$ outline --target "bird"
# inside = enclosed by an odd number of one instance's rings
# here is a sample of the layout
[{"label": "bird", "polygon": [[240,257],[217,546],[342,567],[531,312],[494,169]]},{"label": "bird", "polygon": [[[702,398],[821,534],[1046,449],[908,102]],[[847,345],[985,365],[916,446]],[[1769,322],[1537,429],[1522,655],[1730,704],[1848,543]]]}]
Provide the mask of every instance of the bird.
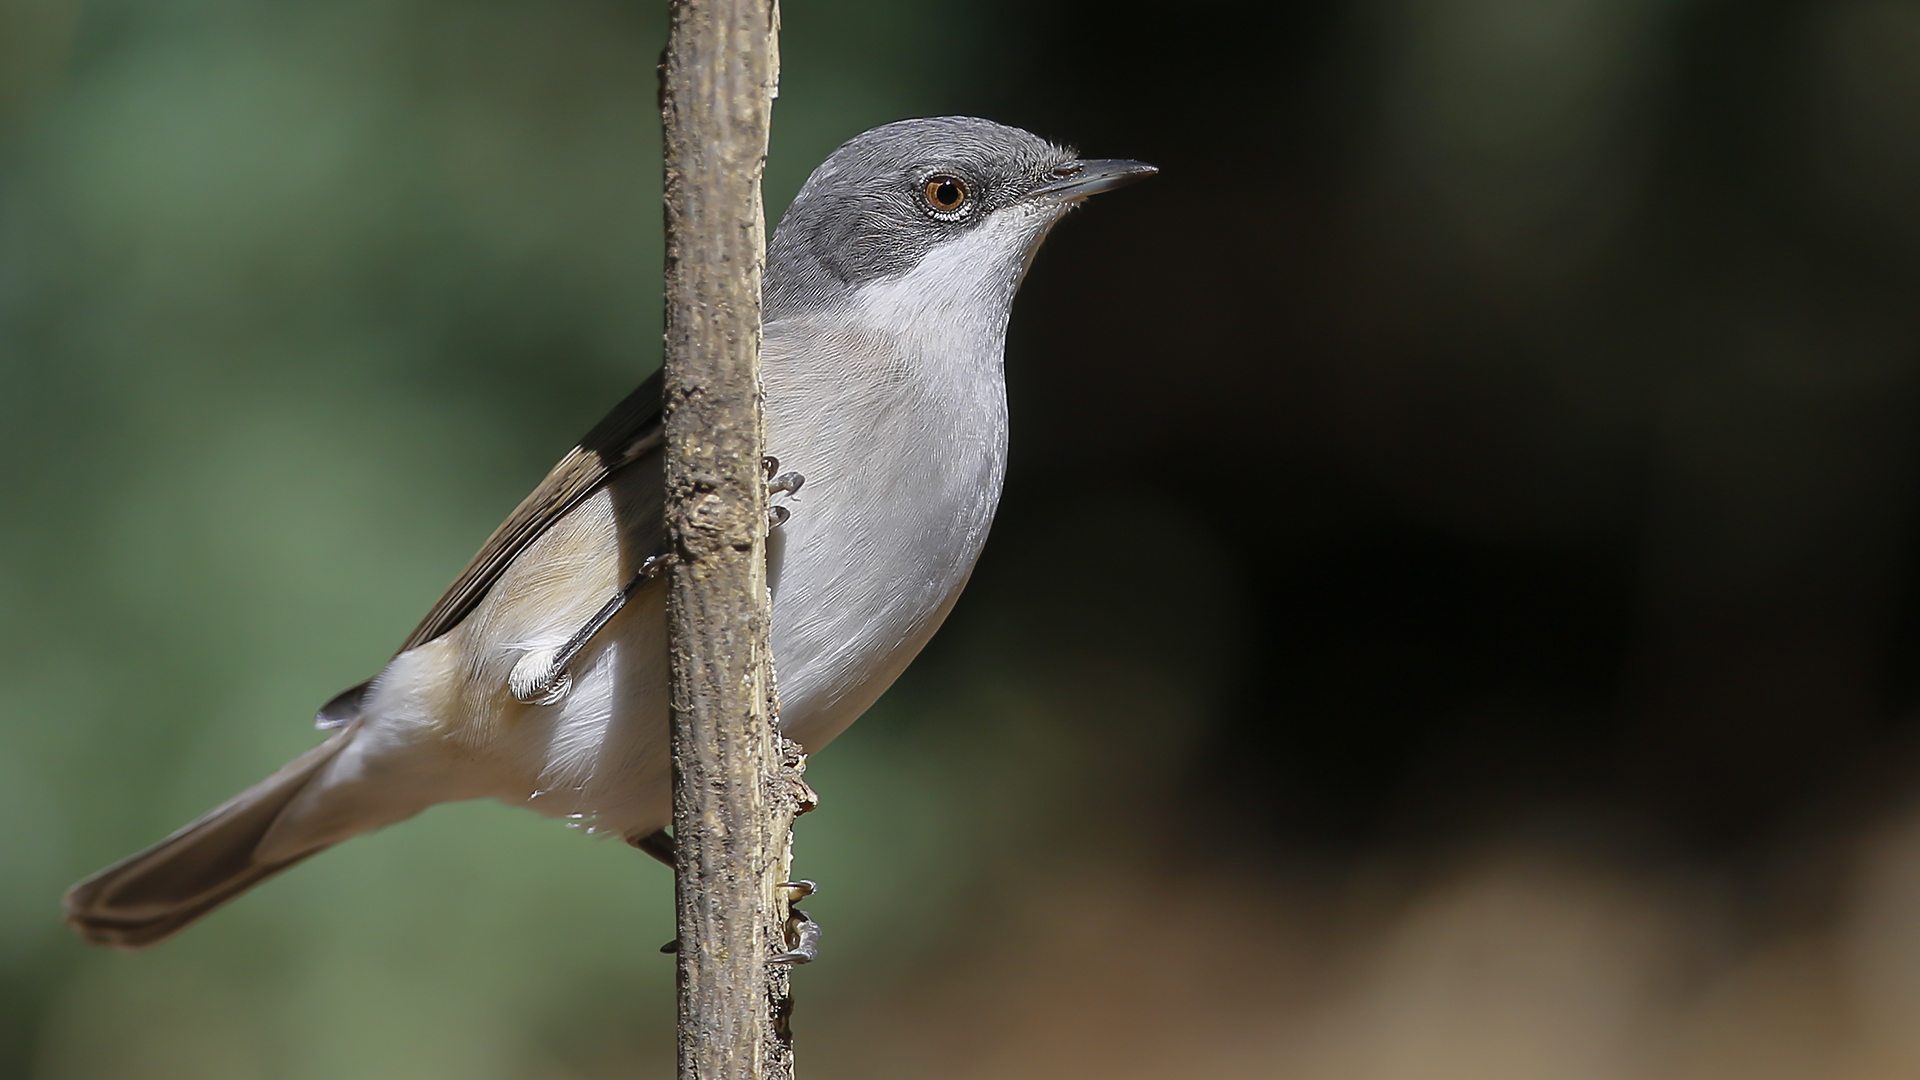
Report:
[{"label": "bird", "polygon": [[[770,238],[763,280],[762,376],[767,453],[794,468],[769,483],[777,496],[767,556],[782,733],[811,754],[871,707],[936,632],[967,584],[996,512],[1009,455],[1004,353],[1012,302],[1049,230],[1087,198],[1157,172],[1141,161],[1081,158],[1074,149],[984,118],[950,116],[897,121],[861,133],[832,152],[803,185]],[[65,918],[87,941],[129,950],[155,945],[254,885],[350,837],[396,823],[440,802],[491,797],[638,843],[663,836],[672,814],[665,587],[660,575],[666,540],[661,378],[657,373],[611,410],[507,517],[378,674],[327,702],[315,719],[331,736],[263,780],[152,846],[76,884],[64,898]]]}]

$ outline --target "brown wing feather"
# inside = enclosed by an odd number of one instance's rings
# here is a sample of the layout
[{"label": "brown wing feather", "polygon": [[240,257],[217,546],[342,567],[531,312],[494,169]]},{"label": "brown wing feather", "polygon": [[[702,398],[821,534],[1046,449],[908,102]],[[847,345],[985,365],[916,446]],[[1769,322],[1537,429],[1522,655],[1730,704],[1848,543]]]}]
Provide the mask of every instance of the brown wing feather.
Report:
[{"label": "brown wing feather", "polygon": [[404,652],[448,633],[476,608],[514,559],[554,524],[600,488],[614,471],[659,452],[663,441],[661,414],[663,402],[663,376],[657,372],[614,408],[547,475],[492,534],[463,571],[398,650]]}]

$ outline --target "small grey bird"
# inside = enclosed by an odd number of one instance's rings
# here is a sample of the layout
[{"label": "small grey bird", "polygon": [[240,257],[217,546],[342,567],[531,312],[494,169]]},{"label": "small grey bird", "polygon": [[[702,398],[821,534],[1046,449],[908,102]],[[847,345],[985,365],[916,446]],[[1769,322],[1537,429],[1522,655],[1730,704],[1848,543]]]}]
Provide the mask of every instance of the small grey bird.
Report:
[{"label": "small grey bird", "polygon": [[[807,491],[769,540],[773,646],[787,736],[814,752],[847,727],[897,678],[950,612],[980,553],[1000,497],[1008,447],[1002,355],[1012,299],[1046,234],[1080,200],[1157,171],[1136,161],[1087,160],[1027,132],[976,118],[906,120],[870,130],[837,149],[809,178],[772,237],[764,280],[764,383],[768,450],[798,471],[773,481],[777,492]],[[652,573],[665,546],[660,379],[654,376],[596,425],[502,524],[379,674],[327,703],[316,723],[336,733],[274,774],[152,847],[76,885],[66,897],[67,919],[90,941],[131,949],[155,944],[261,880],[347,838],[409,817],[438,802],[491,797],[641,842],[671,822],[665,590]]]}]

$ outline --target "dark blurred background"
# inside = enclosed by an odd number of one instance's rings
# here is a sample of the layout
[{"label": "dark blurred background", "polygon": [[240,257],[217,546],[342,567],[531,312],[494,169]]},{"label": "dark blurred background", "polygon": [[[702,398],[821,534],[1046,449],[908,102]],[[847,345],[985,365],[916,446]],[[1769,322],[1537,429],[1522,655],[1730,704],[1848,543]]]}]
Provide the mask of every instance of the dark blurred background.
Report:
[{"label": "dark blurred background", "polygon": [[[840,140],[900,116],[974,112],[1165,170],[1057,229],[1017,305],[1008,363],[1015,431],[1009,488],[988,554],[947,629],[875,711],[812,763],[824,807],[800,825],[798,870],[821,880],[827,956],[798,975],[801,1069],[830,1077],[1842,1078],[1920,1075],[1920,540],[1913,527],[1920,444],[1920,5],[1900,0],[1435,0],[1174,6],[1126,1],[790,2],[768,195],[771,214]],[[658,362],[658,132],[652,104],[665,5],[601,0],[0,0],[0,1077],[597,1079],[672,1072],[669,875],[632,851],[496,805],[450,806],[301,866],[151,954],[90,952],[56,923],[67,883],[157,837],[312,743],[312,708],[376,667],[494,525],[583,429]]]}]

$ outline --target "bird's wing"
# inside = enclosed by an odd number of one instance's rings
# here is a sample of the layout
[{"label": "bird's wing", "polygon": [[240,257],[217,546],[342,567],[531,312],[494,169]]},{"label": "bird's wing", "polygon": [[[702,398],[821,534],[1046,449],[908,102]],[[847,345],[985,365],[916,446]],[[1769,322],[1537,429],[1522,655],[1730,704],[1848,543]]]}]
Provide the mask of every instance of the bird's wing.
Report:
[{"label": "bird's wing", "polygon": [[615,471],[662,451],[663,378],[657,372],[615,407],[547,475],[496,530],[398,650],[403,653],[450,632],[476,608],[514,560],[553,525],[599,489]]}]

